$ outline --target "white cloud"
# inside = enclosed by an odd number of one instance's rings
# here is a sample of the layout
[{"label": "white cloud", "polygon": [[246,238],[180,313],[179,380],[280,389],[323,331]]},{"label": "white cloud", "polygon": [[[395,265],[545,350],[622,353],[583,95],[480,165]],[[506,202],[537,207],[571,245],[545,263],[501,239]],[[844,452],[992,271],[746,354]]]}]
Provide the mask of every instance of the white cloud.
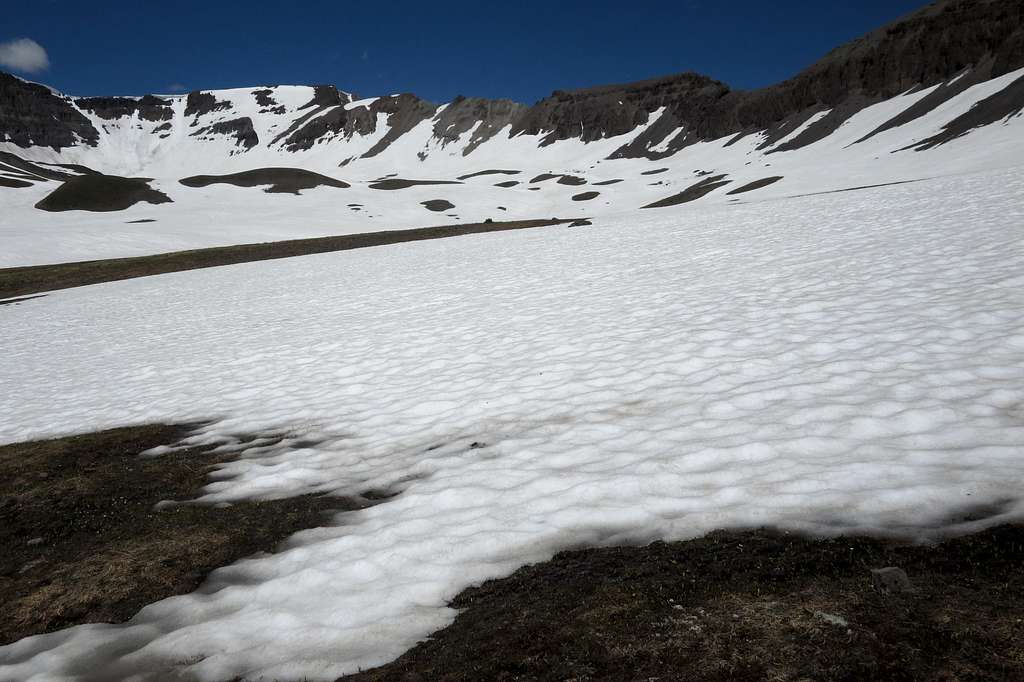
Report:
[{"label": "white cloud", "polygon": [[46,50],[34,40],[27,38],[22,38],[0,43],[0,66],[27,73],[37,73],[49,69],[49,60]]}]

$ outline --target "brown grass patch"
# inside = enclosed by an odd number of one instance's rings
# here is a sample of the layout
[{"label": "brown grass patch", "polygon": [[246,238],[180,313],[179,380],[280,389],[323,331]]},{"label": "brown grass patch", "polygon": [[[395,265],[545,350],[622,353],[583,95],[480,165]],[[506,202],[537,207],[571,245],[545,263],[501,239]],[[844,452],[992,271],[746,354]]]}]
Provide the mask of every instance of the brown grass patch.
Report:
[{"label": "brown grass patch", "polygon": [[[1024,526],[1004,526],[933,547],[903,546],[863,537],[814,540],[773,532],[719,532],[693,541],[565,552],[546,563],[525,567],[511,576],[464,591],[451,604],[462,611],[453,624],[389,665],[346,678],[354,681],[387,680],[1007,680],[1024,678]],[[909,573],[915,592],[884,595],[873,589],[870,568],[899,565]]]},{"label": "brown grass patch", "polygon": [[209,267],[379,246],[412,241],[435,239],[481,233],[542,227],[571,222],[572,218],[563,220],[528,220],[465,224],[356,234],[192,250],[147,256],[0,269],[0,299],[92,284]]},{"label": "brown grass patch", "polygon": [[152,425],[112,430],[64,438],[0,446],[0,544],[4,549],[0,562],[0,603],[4,603],[4,617],[0,622],[0,644],[81,623],[126,621],[146,604],[194,590],[210,571],[256,552],[270,550],[298,530],[326,524],[328,510],[354,509],[374,503],[370,500],[309,496],[263,502],[241,502],[222,507],[184,504],[154,507],[163,500],[193,500],[207,482],[209,469],[229,456],[193,449],[142,459],[137,454],[156,446],[176,443],[190,431],[189,425]]}]

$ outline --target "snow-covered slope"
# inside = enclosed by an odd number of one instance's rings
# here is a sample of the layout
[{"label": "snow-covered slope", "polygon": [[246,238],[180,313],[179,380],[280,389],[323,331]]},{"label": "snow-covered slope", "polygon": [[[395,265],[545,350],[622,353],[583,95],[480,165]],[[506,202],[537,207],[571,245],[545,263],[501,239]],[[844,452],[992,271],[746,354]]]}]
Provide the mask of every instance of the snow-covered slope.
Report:
[{"label": "snow-covered slope", "polygon": [[[56,187],[55,180],[17,189],[0,188],[0,265],[6,266],[144,254],[188,248],[459,222],[561,216],[610,216],[674,196],[706,178],[722,175],[729,182],[697,200],[702,203],[739,203],[1013,166],[1024,160],[1024,117],[1013,115],[935,147],[918,151],[914,145],[940,133],[948,123],[1021,81],[1024,69],[973,86],[917,119],[860,141],[865,135],[926,99],[943,85],[911,92],[865,107],[820,141],[789,151],[776,151],[826,113],[822,113],[765,147],[765,133],[697,142],[665,158],[607,158],[617,149],[642,135],[649,125],[621,136],[586,143],[574,138],[539,147],[537,137],[495,135],[464,156],[457,141],[443,145],[432,132],[438,116],[424,120],[372,158],[359,158],[387,134],[386,115],[371,133],[329,138],[307,150],[288,152],[272,141],[312,95],[312,88],[269,88],[286,112],[259,115],[253,89],[212,92],[218,102],[231,102],[233,108],[185,118],[185,98],[170,99],[170,121],[95,119],[101,134],[97,147],[75,147],[58,153],[48,149],[14,150],[23,158],[85,165],[114,175],[146,176],[174,202],[158,205],[140,203],[117,213],[66,212],[49,214],[34,207]],[[350,188],[317,187],[297,194],[269,194],[256,188],[219,184],[196,189],[179,184],[183,177],[283,166],[306,168],[352,184]],[[241,113],[248,115],[261,142],[248,149],[229,135],[197,134]],[[389,175],[457,183],[414,186],[397,190],[373,189],[374,181]],[[421,203],[436,199],[448,200],[455,208],[434,213]],[[780,181],[751,191],[731,194],[755,181],[779,177]],[[580,179],[565,185],[556,178],[534,181],[541,174],[567,174]],[[465,176],[487,170],[509,170],[517,173]],[[164,125],[171,126],[162,135],[151,132]],[[358,102],[337,107],[366,106]]]},{"label": "snow-covered slope", "polygon": [[[460,222],[558,216],[613,216],[652,204],[691,200],[701,204],[739,203],[1015,166],[1024,160],[1024,8],[1011,0],[943,0],[836,50],[789,81],[746,93],[692,73],[637,83],[555,93],[530,108],[513,102],[461,98],[439,106],[407,94],[362,99],[331,86],[271,86],[138,98],[72,98],[0,73],[0,266],[133,255],[188,248]],[[110,175],[147,177],[170,201],[161,204],[139,203],[117,213],[49,212],[35,208],[64,178],[90,169]],[[229,184],[182,185],[184,178],[283,167],[305,169],[352,185],[348,188],[321,186],[291,194]],[[374,182],[388,176],[448,182],[386,190]],[[702,181],[710,185],[677,196]]]},{"label": "snow-covered slope", "polygon": [[0,442],[149,422],[211,421],[195,439],[239,448],[238,434],[290,434],[275,446],[254,443],[207,488],[207,501],[278,497],[316,491],[350,495],[374,488],[400,493],[378,506],[338,517],[336,525],[299,533],[281,553],[246,560],[214,573],[201,591],[152,604],[125,625],[85,625],[0,647],[0,679],[144,679],[326,679],[389,660],[454,617],[446,601],[467,586],[579,545],[691,537],[718,527],[769,524],[833,532],[862,529],[915,534],[977,506],[993,505],[1019,520],[1024,466],[1024,175],[1012,169],[851,192],[741,205],[695,204],[688,212],[652,211],[605,219],[590,227],[507,232],[193,271],[68,290],[0,309],[3,357],[0,399]]}]

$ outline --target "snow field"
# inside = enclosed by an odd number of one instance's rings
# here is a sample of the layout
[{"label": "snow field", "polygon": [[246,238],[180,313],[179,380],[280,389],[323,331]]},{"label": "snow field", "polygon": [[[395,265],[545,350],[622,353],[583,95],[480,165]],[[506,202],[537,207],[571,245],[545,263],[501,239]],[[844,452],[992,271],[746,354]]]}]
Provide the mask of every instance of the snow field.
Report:
[{"label": "snow field", "polygon": [[[454,618],[446,603],[464,588],[576,546],[695,537],[716,528],[769,524],[818,532],[867,531],[924,535],[964,508],[1000,501],[1008,518],[1020,518],[1024,461],[1024,175],[1006,170],[876,189],[755,204],[644,212],[582,228],[557,227],[432,241],[179,273],[63,291],[1,310],[0,385],[1,443],[152,421],[213,420],[192,439],[245,450],[241,459],[224,466],[205,492],[208,503],[322,492],[349,495],[373,489],[400,493],[376,507],[337,516],[335,525],[298,533],[279,554],[248,559],[215,572],[198,592],[153,603],[125,625],[85,625],[0,647],[0,679],[88,679],[99,671],[116,678],[325,679],[386,662]],[[240,436],[283,432],[289,438],[240,446]]]},{"label": "snow field", "polygon": [[[810,125],[810,120],[770,148],[762,149],[764,134],[751,134],[730,145],[733,135],[697,143],[663,160],[606,158],[656,123],[660,113],[630,133],[585,144],[574,138],[538,148],[539,136],[497,134],[465,157],[461,153],[471,134],[445,147],[432,137],[433,120],[423,121],[374,158],[358,158],[388,132],[384,115],[372,135],[324,139],[307,151],[293,153],[269,144],[312,95],[311,89],[280,85],[274,95],[289,106],[287,115],[260,114],[250,89],[213,92],[219,100],[232,101],[233,109],[203,116],[201,125],[245,115],[254,119],[261,144],[242,154],[233,139],[200,140],[189,135],[197,130],[183,117],[184,99],[176,98],[172,137],[162,141],[148,131],[157,124],[133,120],[112,124],[97,148],[70,148],[61,157],[48,149],[25,150],[0,141],[0,149],[44,161],[79,162],[107,173],[154,177],[153,187],[167,194],[174,203],[140,204],[116,213],[43,212],[33,206],[56,188],[55,181],[21,189],[0,189],[0,267],[143,255],[184,249],[480,221],[586,216],[628,222],[637,208],[678,193],[700,180],[695,170],[727,175],[731,183],[692,204],[671,209],[674,214],[707,204],[758,202],[860,186],[1019,167],[1024,156],[1024,115],[977,129],[961,138],[927,151],[903,150],[939,132],[950,121],[1024,76],[1024,68],[975,86],[919,118],[858,143],[861,138],[921,100],[936,88],[911,92],[865,108],[821,141],[795,151],[771,152]],[[347,189],[319,187],[296,196],[222,185],[191,189],[178,184],[182,177],[283,166],[316,171],[353,184]],[[421,186],[395,191],[370,190],[372,180],[394,173],[406,178],[444,180],[487,169],[521,169],[520,175],[481,175],[456,185]],[[575,174],[589,184],[569,187],[552,180],[531,185],[529,179],[546,172]],[[775,184],[738,196],[727,193],[750,182],[773,176],[784,176]],[[456,208],[436,214],[420,204],[435,198],[453,202]],[[597,190],[601,195],[590,201],[572,201],[572,195]],[[522,184],[500,189],[495,183],[512,179]],[[624,182],[599,187],[593,184],[615,178]],[[665,173],[644,177],[643,172],[668,167]],[[134,220],[157,221],[130,225]],[[343,168],[339,163],[357,157]]]}]

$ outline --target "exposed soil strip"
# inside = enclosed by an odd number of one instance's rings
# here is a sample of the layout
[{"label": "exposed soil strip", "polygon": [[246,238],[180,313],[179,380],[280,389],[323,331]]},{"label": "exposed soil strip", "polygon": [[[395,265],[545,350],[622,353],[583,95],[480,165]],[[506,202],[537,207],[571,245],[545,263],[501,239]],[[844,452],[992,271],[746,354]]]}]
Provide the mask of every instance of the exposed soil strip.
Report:
[{"label": "exposed soil strip", "polygon": [[29,296],[19,298],[15,298],[0,300],[0,305],[20,304],[22,302],[38,298],[46,297],[44,293],[39,295]]},{"label": "exposed soil strip", "polygon": [[60,439],[0,446],[0,600],[4,607],[4,618],[0,620],[0,644],[81,623],[126,621],[146,604],[196,589],[210,571],[260,551],[269,551],[296,531],[326,524],[328,510],[349,510],[369,506],[376,502],[363,498],[348,499],[311,495],[265,502],[241,502],[222,507],[193,504],[154,506],[164,500],[193,500],[208,481],[207,474],[212,465],[230,456],[191,449],[143,459],[138,454],[153,447],[176,443],[191,430],[190,425],[153,425],[112,430]]},{"label": "exposed soil strip", "polygon": [[559,174],[543,173],[529,180],[531,184],[543,182],[557,178],[557,183],[570,186],[579,186],[587,183],[587,180],[578,176],[566,174]]},{"label": "exposed soil strip", "polygon": [[[816,541],[769,531],[738,533],[718,532],[697,540],[643,547],[593,549],[562,553],[549,562],[523,568],[510,577],[464,591],[451,604],[461,611],[454,623],[387,666],[343,678],[352,682],[391,680],[884,680],[1024,680],[1024,526],[1004,526],[935,547],[908,547],[860,537]],[[871,573],[872,568],[900,567],[908,574],[913,591],[902,591],[898,582]]]},{"label": "exposed soil strip", "polygon": [[369,184],[369,188],[379,190],[397,190],[404,189],[415,186],[434,185],[464,184],[458,181],[440,180],[413,180],[397,178],[390,178],[377,181]]},{"label": "exposed soil strip", "polygon": [[0,172],[9,177],[30,180],[36,182],[46,182],[47,179],[33,173],[30,173],[22,169],[0,162]]},{"label": "exposed soil strip", "polygon": [[611,185],[623,182],[623,179],[611,179],[609,180],[591,183],[594,185],[597,186],[604,186]]},{"label": "exposed soil strip", "polygon": [[338,188],[347,188],[351,186],[347,183],[315,172],[297,168],[261,168],[225,175],[201,175],[185,178],[178,181],[183,185],[195,188],[205,187],[214,184],[229,184],[240,187],[266,186],[265,193],[288,193],[299,194],[301,190],[311,189],[320,186],[326,186]]},{"label": "exposed soil strip", "polygon": [[11,188],[24,188],[33,186],[33,183],[19,179],[4,177],[0,177],[0,187]]},{"label": "exposed soil strip", "polygon": [[600,193],[596,191],[588,191],[575,195],[571,197],[573,201],[588,201],[598,197]]},{"label": "exposed soil strip", "polygon": [[856,191],[875,188],[920,182],[926,179],[918,179],[914,180],[899,181],[846,188],[834,190],[816,192],[796,195],[792,195],[786,198],[796,198],[821,195]]},{"label": "exposed soil strip", "polygon": [[[73,174],[42,167],[44,165],[51,166],[55,165],[63,167],[65,164],[47,164],[39,165],[28,161],[8,152],[0,152],[0,162],[3,162],[6,166],[20,171],[30,175],[34,175],[44,179],[63,181],[73,176]],[[78,166],[71,166],[77,168]]]},{"label": "exposed soil strip", "polygon": [[660,169],[655,169],[642,172],[641,175],[645,176],[658,174],[669,171],[669,168],[658,168]]},{"label": "exposed soil strip", "polygon": [[480,176],[499,174],[512,175],[520,174],[523,171],[515,170],[504,170],[497,169],[493,170],[485,170],[460,176],[457,179],[461,181]]},{"label": "exposed soil strip", "polygon": [[6,167],[6,168],[0,163],[0,176],[12,179],[43,183],[48,181],[47,179],[31,174],[25,173],[12,168]]},{"label": "exposed soil strip", "polygon": [[774,176],[756,180],[728,192],[727,195],[736,195],[756,190],[770,185],[782,180],[784,176]]},{"label": "exposed soil strip", "polygon": [[726,185],[731,182],[724,179],[726,175],[719,175],[708,177],[689,187],[684,191],[677,194],[641,207],[647,209],[669,207],[691,202],[701,198],[718,188]]},{"label": "exposed soil strip", "polygon": [[216,266],[386,245],[414,241],[445,238],[472,234],[543,227],[571,222],[573,218],[556,220],[533,220],[478,223],[399,230],[211,248],[129,258],[102,260],[0,269],[0,299],[85,285]]}]

